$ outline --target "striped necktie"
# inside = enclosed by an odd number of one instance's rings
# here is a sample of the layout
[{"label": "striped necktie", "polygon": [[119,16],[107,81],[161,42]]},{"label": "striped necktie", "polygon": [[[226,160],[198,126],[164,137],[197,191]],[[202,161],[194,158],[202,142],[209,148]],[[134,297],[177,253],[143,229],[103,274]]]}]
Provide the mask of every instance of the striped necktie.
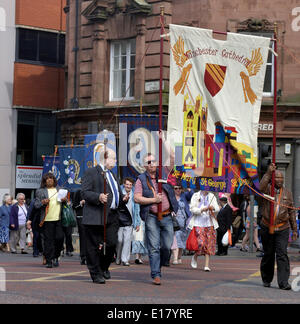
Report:
[{"label": "striped necktie", "polygon": [[108,173],[109,181],[110,179],[111,188],[113,191],[113,192],[115,199],[115,206],[117,209],[119,202],[119,196],[118,191],[116,187],[115,183],[110,171],[106,172]]}]

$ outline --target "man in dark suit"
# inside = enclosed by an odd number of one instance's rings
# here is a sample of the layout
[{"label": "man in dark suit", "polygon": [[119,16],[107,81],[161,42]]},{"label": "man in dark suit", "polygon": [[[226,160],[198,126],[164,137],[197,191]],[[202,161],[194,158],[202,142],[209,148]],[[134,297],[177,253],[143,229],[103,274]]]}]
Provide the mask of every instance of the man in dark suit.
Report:
[{"label": "man in dark suit", "polygon": [[228,254],[228,244],[227,246],[223,246],[222,241],[222,239],[224,235],[230,228],[232,221],[232,209],[227,202],[227,198],[223,193],[219,199],[222,208],[220,210],[217,216],[217,220],[219,225],[219,227],[217,230],[217,240],[218,250],[216,254],[216,255],[223,256]]},{"label": "man in dark suit", "polygon": [[89,169],[85,173],[82,182],[82,197],[85,201],[83,212],[82,224],[84,225],[86,241],[86,258],[87,266],[90,272],[91,277],[94,283],[104,284],[106,279],[110,279],[109,267],[112,262],[117,242],[117,235],[119,227],[119,219],[118,208],[128,201],[128,195],[123,196],[119,183],[111,171],[116,163],[116,153],[108,148],[100,158],[100,165]]}]

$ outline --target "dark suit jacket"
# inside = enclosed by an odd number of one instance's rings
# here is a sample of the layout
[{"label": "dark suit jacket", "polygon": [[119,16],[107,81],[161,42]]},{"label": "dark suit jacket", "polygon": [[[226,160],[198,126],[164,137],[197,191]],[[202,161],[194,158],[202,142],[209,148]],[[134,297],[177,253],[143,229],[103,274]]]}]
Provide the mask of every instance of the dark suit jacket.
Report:
[{"label": "dark suit jacket", "polygon": [[[102,168],[98,165],[95,167],[87,169],[83,177],[82,182],[81,190],[82,196],[85,201],[85,204],[83,210],[83,215],[82,224],[87,225],[104,225],[104,205],[99,200],[100,193],[104,193],[104,174]],[[106,223],[110,222],[109,221],[109,214],[111,203],[113,198],[113,194],[110,187],[109,183],[106,179],[106,193],[108,193],[108,200],[106,206]],[[123,195],[118,181],[115,176],[114,177],[118,184],[119,198],[119,206],[125,205],[123,202]]]},{"label": "dark suit jacket", "polygon": [[217,220],[219,225],[219,230],[223,232],[225,232],[230,228],[232,221],[232,208],[231,208],[228,203],[225,207],[220,210],[217,216]]}]

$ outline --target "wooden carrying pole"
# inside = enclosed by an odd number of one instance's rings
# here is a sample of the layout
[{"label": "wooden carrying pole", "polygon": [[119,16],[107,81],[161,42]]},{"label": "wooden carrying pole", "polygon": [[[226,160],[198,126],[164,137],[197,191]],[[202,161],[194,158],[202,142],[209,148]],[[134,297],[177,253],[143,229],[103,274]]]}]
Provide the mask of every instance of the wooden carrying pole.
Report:
[{"label": "wooden carrying pole", "polygon": [[[272,163],[276,164],[276,135],[277,113],[277,59],[276,55],[273,55],[274,59],[274,96],[273,117],[273,140],[272,159]],[[271,195],[273,198],[274,196],[274,202],[271,202],[270,215],[269,232],[270,234],[274,234],[274,219],[275,193],[275,172],[272,173]],[[277,52],[277,25],[278,24],[274,23],[274,50],[276,54]]]},{"label": "wooden carrying pole", "polygon": [[[160,180],[162,179],[162,110],[163,100],[162,96],[163,78],[163,52],[164,40],[163,36],[164,32],[164,8],[162,5],[160,8],[160,22],[161,26],[160,37],[160,84],[159,89],[160,87],[159,96],[159,173],[158,192],[162,194],[162,184]],[[162,210],[162,204],[161,202],[158,206],[158,218],[160,219],[163,217],[161,216]]]},{"label": "wooden carrying pole", "polygon": [[[107,193],[107,181],[106,174],[107,170],[105,164],[105,160],[107,156],[107,144],[108,140],[106,136],[104,136],[104,142],[103,140],[104,146],[104,159],[103,182],[103,192],[105,196]],[[100,244],[99,249],[101,250],[103,247],[103,255],[106,255],[106,231],[107,215],[106,217],[107,209],[107,202],[104,202],[103,213],[104,218],[103,237],[103,245]]]}]

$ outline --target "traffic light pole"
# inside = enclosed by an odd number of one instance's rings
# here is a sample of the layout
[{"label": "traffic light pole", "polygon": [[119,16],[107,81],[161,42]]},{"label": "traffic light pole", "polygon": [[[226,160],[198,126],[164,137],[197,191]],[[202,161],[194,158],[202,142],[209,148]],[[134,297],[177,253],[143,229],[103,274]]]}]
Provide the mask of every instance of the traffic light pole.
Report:
[{"label": "traffic light pole", "polygon": [[[272,159],[272,163],[276,164],[276,135],[277,113],[277,58],[275,54],[274,57],[274,97],[273,118],[273,142]],[[275,196],[274,196],[275,190],[274,188],[275,184],[275,172],[273,172],[272,175],[271,195],[274,199],[274,203],[271,203],[270,214],[270,221],[269,232],[270,234],[274,234],[274,211]],[[276,54],[277,52],[277,23],[274,23],[274,50]]]}]

